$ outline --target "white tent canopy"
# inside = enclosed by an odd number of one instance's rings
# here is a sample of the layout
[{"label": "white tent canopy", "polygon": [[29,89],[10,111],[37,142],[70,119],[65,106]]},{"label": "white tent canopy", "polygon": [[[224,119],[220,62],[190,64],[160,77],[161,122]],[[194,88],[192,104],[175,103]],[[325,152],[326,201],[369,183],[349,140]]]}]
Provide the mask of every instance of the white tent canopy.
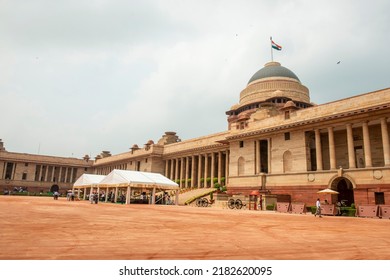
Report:
[{"label": "white tent canopy", "polygon": [[98,185],[103,186],[142,186],[148,188],[154,188],[154,187],[162,189],[179,189],[178,184],[158,173],[142,172],[138,171],[124,170],[115,169],[109,173]]},{"label": "white tent canopy", "polygon": [[76,187],[83,187],[95,185],[99,183],[106,177],[105,175],[87,174],[83,174],[77,179],[73,186]]}]

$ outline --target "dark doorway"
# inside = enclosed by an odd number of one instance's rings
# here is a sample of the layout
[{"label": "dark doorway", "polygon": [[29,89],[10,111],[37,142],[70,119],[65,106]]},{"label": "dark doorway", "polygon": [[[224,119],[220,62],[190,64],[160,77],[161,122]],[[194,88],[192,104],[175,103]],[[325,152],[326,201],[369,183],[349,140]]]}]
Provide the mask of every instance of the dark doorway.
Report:
[{"label": "dark doorway", "polygon": [[375,192],[375,204],[385,204],[385,201],[384,192]]},{"label": "dark doorway", "polygon": [[50,192],[54,193],[55,192],[59,192],[59,186],[56,184],[55,184],[51,186],[50,191]]},{"label": "dark doorway", "polygon": [[264,173],[268,173],[268,141],[266,140],[260,140],[260,172]]},{"label": "dark doorway", "polygon": [[351,206],[352,203],[354,203],[354,197],[353,186],[351,182],[347,179],[343,177],[339,177],[333,181],[332,186],[334,186],[337,191],[339,192],[338,199],[343,205],[347,206]]}]

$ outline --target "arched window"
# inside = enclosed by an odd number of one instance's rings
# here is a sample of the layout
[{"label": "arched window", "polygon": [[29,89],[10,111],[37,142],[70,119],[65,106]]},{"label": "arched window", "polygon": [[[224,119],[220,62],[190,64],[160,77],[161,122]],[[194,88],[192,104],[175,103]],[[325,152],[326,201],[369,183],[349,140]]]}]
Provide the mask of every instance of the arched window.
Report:
[{"label": "arched window", "polygon": [[244,175],[245,171],[245,159],[242,157],[241,156],[238,160],[238,173],[239,177],[240,175]]},{"label": "arched window", "polygon": [[283,155],[283,165],[284,173],[289,172],[293,171],[292,170],[292,153],[290,151],[286,151]]}]

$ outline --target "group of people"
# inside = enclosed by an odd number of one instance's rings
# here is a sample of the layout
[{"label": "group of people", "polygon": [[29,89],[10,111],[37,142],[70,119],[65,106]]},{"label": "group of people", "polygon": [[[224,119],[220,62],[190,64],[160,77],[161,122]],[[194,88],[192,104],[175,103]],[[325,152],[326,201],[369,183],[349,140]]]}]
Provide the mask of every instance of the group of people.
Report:
[{"label": "group of people", "polygon": [[[321,211],[321,203],[319,197],[316,202],[316,206],[315,217],[318,215],[321,219],[322,218]],[[336,215],[339,216],[342,214],[341,211],[341,207],[342,205],[340,201],[339,200],[336,204],[336,211],[337,211]],[[329,204],[327,200],[326,201],[325,199],[324,204]]]},{"label": "group of people", "polygon": [[89,199],[91,204],[98,204],[99,198],[99,194],[97,192],[93,192],[95,193],[90,194]]},{"label": "group of people", "polygon": [[73,191],[69,191],[67,194],[67,200],[70,201],[74,201],[75,199],[75,195]]}]

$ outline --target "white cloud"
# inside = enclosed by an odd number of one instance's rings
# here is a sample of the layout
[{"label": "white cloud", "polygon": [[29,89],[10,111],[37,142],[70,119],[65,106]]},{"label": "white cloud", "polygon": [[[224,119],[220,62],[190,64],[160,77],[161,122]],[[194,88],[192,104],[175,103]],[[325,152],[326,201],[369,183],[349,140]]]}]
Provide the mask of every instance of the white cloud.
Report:
[{"label": "white cloud", "polygon": [[390,5],[385,1],[185,1],[43,1],[1,1],[0,6],[0,37],[4,39],[0,47],[0,95],[2,107],[1,114],[0,133],[7,149],[12,151],[35,153],[40,142],[41,153],[80,157],[86,154],[94,156],[104,150],[120,153],[125,151],[134,144],[142,145],[150,139],[157,141],[165,131],[176,131],[183,140],[225,130],[227,126],[225,111],[239,101],[239,94],[253,74],[270,60],[269,35],[284,47],[281,52],[274,52],[274,59],[297,74],[303,84],[310,88],[312,101],[321,103],[381,88],[388,87],[387,67],[390,57],[387,47],[390,22],[387,12]]}]

